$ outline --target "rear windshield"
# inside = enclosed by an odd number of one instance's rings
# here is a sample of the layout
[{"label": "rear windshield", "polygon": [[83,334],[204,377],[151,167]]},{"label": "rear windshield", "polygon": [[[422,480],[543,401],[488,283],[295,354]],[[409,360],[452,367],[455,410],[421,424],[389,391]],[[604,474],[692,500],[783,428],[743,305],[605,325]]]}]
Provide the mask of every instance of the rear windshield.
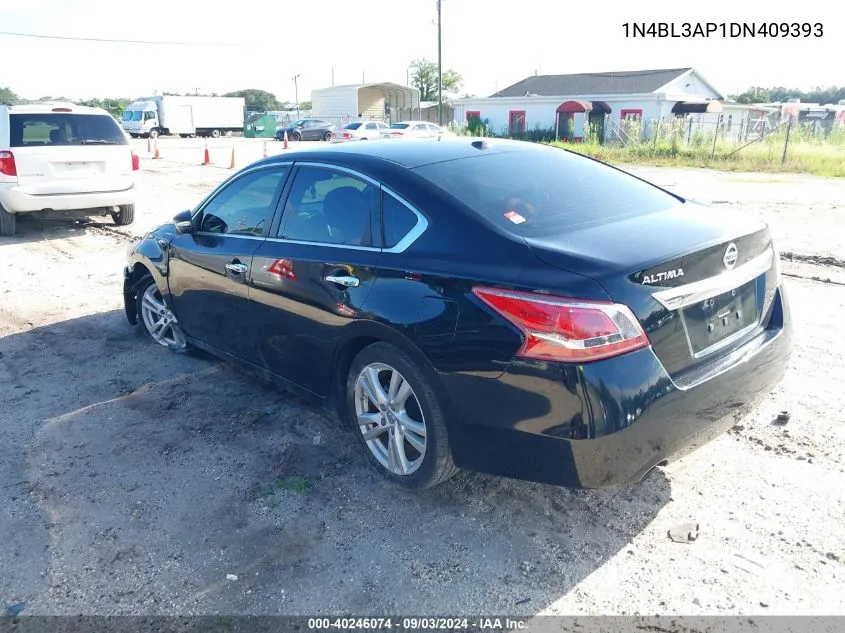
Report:
[{"label": "rear windshield", "polygon": [[405,123],[395,123],[391,125],[390,126],[391,129],[405,129],[409,127],[409,124]]},{"label": "rear windshield", "polygon": [[610,223],[667,209],[680,203],[678,199],[658,188],[608,166],[564,150],[550,147],[537,147],[536,149],[490,154],[420,166],[415,171],[497,225],[513,233],[530,237],[542,237]]},{"label": "rear windshield", "polygon": [[356,130],[363,124],[360,122],[355,122],[357,123],[352,123],[348,124],[343,128],[345,129],[352,130]]},{"label": "rear windshield", "polygon": [[127,138],[113,118],[107,115],[62,113],[23,113],[10,115],[10,138],[12,147],[26,147],[72,145],[128,145]]}]

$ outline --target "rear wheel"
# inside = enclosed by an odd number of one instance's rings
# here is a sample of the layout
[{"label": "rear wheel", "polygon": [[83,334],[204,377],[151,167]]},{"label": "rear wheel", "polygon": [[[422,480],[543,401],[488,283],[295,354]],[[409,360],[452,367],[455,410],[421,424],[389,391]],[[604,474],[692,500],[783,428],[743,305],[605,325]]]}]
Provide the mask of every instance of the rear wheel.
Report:
[{"label": "rear wheel", "polygon": [[131,204],[129,205],[124,205],[119,207],[119,211],[115,213],[111,213],[111,216],[115,224],[119,226],[131,225],[134,220],[135,204]]},{"label": "rear wheel", "polygon": [[332,139],[332,132],[330,131],[326,131],[323,137],[323,140],[327,142],[330,142]]},{"label": "rear wheel", "polygon": [[0,205],[0,236],[11,236],[15,235],[16,229],[16,219],[15,214],[8,212]]},{"label": "rear wheel", "polygon": [[219,138],[221,135],[220,130],[216,129],[213,129],[211,132],[211,137],[214,138]]},{"label": "rear wheel", "polygon": [[453,462],[443,412],[435,392],[422,370],[401,350],[389,343],[379,342],[364,349],[354,359],[347,378],[346,393],[347,410],[356,435],[360,438],[370,464],[386,479],[399,486],[409,489],[426,489],[444,482],[458,472]]},{"label": "rear wheel", "polygon": [[177,351],[184,351],[187,347],[187,342],[175,316],[166,305],[152,275],[146,275],[137,286],[136,305],[137,312],[141,317],[141,324],[145,331],[156,343]]}]

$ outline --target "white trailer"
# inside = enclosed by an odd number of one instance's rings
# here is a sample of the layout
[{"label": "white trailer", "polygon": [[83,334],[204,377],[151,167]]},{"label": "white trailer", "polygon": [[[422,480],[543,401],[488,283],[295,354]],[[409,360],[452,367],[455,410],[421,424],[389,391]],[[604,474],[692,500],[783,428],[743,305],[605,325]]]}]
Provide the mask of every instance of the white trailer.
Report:
[{"label": "white trailer", "polygon": [[201,136],[210,136],[216,138],[222,135],[243,130],[245,117],[245,100],[240,97],[159,96],[140,99],[130,104],[125,110],[122,121],[123,129],[133,137],[146,136],[154,138],[160,135]]}]

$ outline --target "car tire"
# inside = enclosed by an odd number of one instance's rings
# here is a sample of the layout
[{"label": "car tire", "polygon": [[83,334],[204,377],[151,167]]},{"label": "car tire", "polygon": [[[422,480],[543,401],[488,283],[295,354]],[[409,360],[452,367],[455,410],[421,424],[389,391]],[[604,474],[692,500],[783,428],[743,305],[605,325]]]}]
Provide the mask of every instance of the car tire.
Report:
[{"label": "car tire", "polygon": [[216,129],[213,129],[211,132],[211,137],[217,139],[215,138],[219,138],[221,135],[220,131]]},{"label": "car tire", "polygon": [[0,205],[0,236],[14,236],[16,231],[16,218],[15,214],[8,212]]},{"label": "car tire", "polygon": [[[453,463],[443,408],[429,379],[416,363],[396,346],[386,342],[377,342],[363,349],[353,360],[346,381],[346,409],[353,432],[358,438],[370,464],[384,478],[401,488],[412,490],[423,490],[445,482],[459,471]],[[377,407],[369,395],[390,397],[390,386],[394,373],[398,374],[397,384],[399,395],[392,406],[383,402],[383,407]],[[381,391],[375,393],[373,380],[378,381]]]},{"label": "car tire", "polygon": [[119,211],[111,214],[114,224],[118,226],[125,226],[133,223],[134,219],[135,205],[131,204],[129,205],[124,205],[119,207]]},{"label": "car tire", "polygon": [[301,133],[297,132],[294,132],[289,135],[289,140],[295,142],[301,141]]},{"label": "car tire", "polygon": [[326,131],[323,136],[323,140],[329,143],[332,139],[332,132],[330,131]]},{"label": "car tire", "polygon": [[[136,311],[141,328],[149,338],[158,344],[177,352],[183,352],[189,349],[187,342],[175,316],[169,309],[163,299],[155,281],[151,275],[147,274],[135,285],[136,295]],[[158,336],[154,331],[152,327],[155,322],[153,312],[160,318],[166,318],[167,324]]]},{"label": "car tire", "polygon": [[148,133],[149,138],[154,140],[158,138],[159,134],[158,130],[154,129]]}]

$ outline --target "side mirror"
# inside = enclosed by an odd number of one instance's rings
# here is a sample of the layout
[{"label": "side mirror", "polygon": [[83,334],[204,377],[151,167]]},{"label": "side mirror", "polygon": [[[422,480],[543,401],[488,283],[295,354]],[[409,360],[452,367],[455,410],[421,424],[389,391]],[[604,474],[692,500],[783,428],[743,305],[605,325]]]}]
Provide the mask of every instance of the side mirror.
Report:
[{"label": "side mirror", "polygon": [[193,230],[192,213],[189,209],[176,215],[173,219],[177,232],[182,233],[191,233]]}]

